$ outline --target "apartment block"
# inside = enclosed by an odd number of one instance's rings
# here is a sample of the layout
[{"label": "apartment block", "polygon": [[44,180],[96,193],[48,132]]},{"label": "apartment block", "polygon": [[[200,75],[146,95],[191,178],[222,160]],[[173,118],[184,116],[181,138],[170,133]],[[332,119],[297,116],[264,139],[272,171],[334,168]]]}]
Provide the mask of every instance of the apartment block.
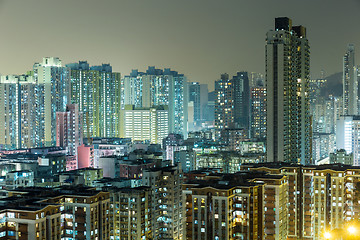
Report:
[{"label": "apartment block", "polygon": [[286,207],[286,194],[287,182],[285,176],[277,175],[272,175],[261,172],[240,172],[235,174],[231,174],[211,173],[201,178],[196,178],[188,181],[183,184],[183,192],[185,196],[186,218],[186,239],[286,239],[286,219],[288,211]]},{"label": "apartment block", "polygon": [[168,166],[170,167],[146,169],[143,173],[143,185],[151,188],[152,195],[151,200],[151,225],[153,229],[152,234],[152,239],[174,239],[179,240],[184,238],[184,209],[182,193],[182,182],[183,177],[181,169],[177,166]]},{"label": "apartment block", "polygon": [[333,164],[314,166],[304,166],[295,164],[275,163],[263,163],[261,164],[246,164],[241,167],[242,170],[253,171],[259,171],[286,176],[288,185],[286,199],[288,211],[288,217],[284,219],[287,223],[287,239],[312,239],[314,240],[323,239],[323,232],[334,230],[341,228],[346,224],[357,219],[359,215],[360,206],[357,200],[360,194],[358,186],[360,179],[360,168],[354,166],[339,164]]},{"label": "apartment block", "polygon": [[93,189],[85,187],[79,186],[75,187],[47,188],[22,188],[9,192],[9,197],[1,199],[0,204],[0,217],[2,220],[0,226],[0,239],[84,239],[88,240],[103,239],[110,239],[110,227],[109,216],[110,202],[109,193],[97,191]]},{"label": "apartment block", "polygon": [[169,111],[167,106],[161,106],[149,108],[136,108],[132,105],[125,106],[123,127],[124,131],[124,135],[126,138],[130,138],[134,141],[142,141],[155,144],[162,144],[163,139],[168,136],[169,132]]},{"label": "apartment block", "polygon": [[105,189],[110,192],[111,205],[110,210],[110,239],[128,239],[134,240],[151,239],[152,235],[151,218],[151,193],[149,187],[123,188],[110,187]]}]

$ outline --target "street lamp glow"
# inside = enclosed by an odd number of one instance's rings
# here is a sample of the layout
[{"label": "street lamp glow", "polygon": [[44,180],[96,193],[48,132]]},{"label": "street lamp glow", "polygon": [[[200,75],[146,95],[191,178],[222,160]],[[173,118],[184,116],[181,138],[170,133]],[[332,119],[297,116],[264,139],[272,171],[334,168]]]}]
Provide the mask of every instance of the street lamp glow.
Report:
[{"label": "street lamp glow", "polygon": [[349,226],[351,227],[347,227],[349,228],[347,229],[350,235],[351,234],[355,234],[356,232],[356,228],[352,226]]},{"label": "street lamp glow", "polygon": [[331,233],[329,232],[325,232],[324,235],[325,240],[326,239],[330,239],[331,237]]}]

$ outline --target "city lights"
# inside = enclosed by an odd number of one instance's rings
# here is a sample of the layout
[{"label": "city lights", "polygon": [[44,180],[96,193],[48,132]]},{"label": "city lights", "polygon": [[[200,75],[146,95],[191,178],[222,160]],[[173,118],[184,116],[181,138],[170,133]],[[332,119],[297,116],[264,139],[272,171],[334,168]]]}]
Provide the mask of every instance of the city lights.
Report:
[{"label": "city lights", "polygon": [[294,239],[319,240],[341,240],[360,239],[360,63],[357,59],[360,35],[356,27],[360,20],[359,1],[334,1],[325,4],[320,1],[210,1],[206,0],[186,1],[153,0],[149,1],[58,1],[0,0],[1,59],[0,66],[0,239],[64,239],[68,240],[163,239],[186,240],[206,239],[225,240],[235,239],[280,240]]},{"label": "city lights", "polygon": [[331,239],[332,236],[330,232],[325,232],[324,234],[324,238],[327,239]]}]

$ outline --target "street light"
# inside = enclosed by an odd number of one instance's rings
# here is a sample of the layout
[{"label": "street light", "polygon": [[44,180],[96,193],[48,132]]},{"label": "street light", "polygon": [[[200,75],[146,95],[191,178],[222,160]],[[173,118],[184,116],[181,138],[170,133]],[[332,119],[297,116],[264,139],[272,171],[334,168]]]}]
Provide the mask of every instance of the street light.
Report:
[{"label": "street light", "polygon": [[349,226],[348,229],[347,228],[349,234],[354,235],[356,232],[356,228],[353,226]]},{"label": "street light", "polygon": [[326,239],[330,239],[331,237],[331,233],[329,232],[325,232],[324,235],[325,240]]}]

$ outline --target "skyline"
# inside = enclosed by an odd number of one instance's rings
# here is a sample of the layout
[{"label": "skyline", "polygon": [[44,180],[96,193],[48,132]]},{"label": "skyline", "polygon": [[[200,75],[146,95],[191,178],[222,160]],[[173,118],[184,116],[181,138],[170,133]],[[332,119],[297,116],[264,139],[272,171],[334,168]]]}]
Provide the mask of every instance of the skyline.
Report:
[{"label": "skyline", "polygon": [[[345,54],[348,42],[355,44],[356,58],[360,55],[356,50],[360,45],[360,34],[351,28],[343,26],[358,22],[360,18],[356,13],[360,6],[360,1],[350,0],[340,2],[332,0],[319,2],[304,1],[295,8],[289,1],[276,1],[277,4],[265,1],[249,2],[242,3],[230,0],[225,2],[199,0],[195,2],[187,1],[178,2],[159,0],[149,1],[109,1],[105,3],[94,1],[77,1],[67,5],[66,1],[59,2],[33,1],[4,1],[0,2],[0,27],[3,36],[0,50],[5,57],[0,59],[0,71],[1,75],[14,74],[22,74],[31,69],[34,62],[38,62],[45,56],[59,57],[64,64],[81,60],[86,60],[93,65],[104,63],[110,63],[115,71],[119,72],[124,76],[130,73],[131,69],[145,70],[149,66],[160,68],[169,67],[185,74],[189,80],[208,84],[211,91],[214,87],[213,82],[220,78],[220,74],[226,72],[233,76],[238,71],[244,71],[265,73],[265,32],[273,28],[275,17],[286,16],[292,18],[294,24],[301,24],[307,27],[307,35],[310,42],[311,60],[311,78],[319,77],[321,69],[325,70],[326,76],[342,71],[342,58]],[[21,56],[13,52],[21,52]]]},{"label": "skyline", "polygon": [[[354,46],[360,45],[352,26],[358,22],[358,15],[352,14],[360,0],[347,0],[345,16],[336,16],[338,3],[332,0],[326,5],[332,11],[318,11],[324,5],[307,0],[294,2],[290,12],[288,0],[248,3],[231,0],[224,1],[204,0],[177,2],[166,0],[143,1],[127,0],[98,2],[93,0],[61,1],[36,0],[31,3],[0,0],[0,29],[5,26],[2,36],[0,68],[8,71],[23,66],[24,70],[0,75],[0,183],[2,194],[0,205],[0,239],[171,239],[178,240],[209,239],[255,239],[272,240],[305,239],[312,240],[344,238],[354,238],[360,227],[360,102],[359,97],[360,65],[356,65]],[[330,92],[332,83],[342,78],[344,87],[336,86],[343,93],[338,96]],[[324,76],[334,75],[319,79],[321,69]]]}]

